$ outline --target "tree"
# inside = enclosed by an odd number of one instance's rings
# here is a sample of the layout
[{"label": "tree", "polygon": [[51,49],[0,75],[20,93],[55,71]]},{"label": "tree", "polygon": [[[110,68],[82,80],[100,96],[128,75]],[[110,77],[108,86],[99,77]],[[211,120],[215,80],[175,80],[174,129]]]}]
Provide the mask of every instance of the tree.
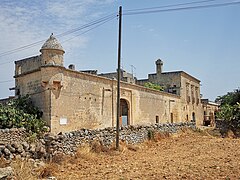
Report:
[{"label": "tree", "polygon": [[232,92],[228,92],[226,95],[220,96],[215,100],[221,103],[220,107],[220,111],[217,114],[217,118],[221,119],[224,121],[228,128],[229,129],[233,131],[235,135],[239,134],[240,130],[240,89],[237,89]]},{"label": "tree", "polygon": [[220,102],[222,107],[223,105],[228,104],[232,106],[237,104],[237,102],[240,103],[240,88],[237,89],[232,92],[228,92],[226,95],[220,96],[218,96],[215,101],[218,102]]}]

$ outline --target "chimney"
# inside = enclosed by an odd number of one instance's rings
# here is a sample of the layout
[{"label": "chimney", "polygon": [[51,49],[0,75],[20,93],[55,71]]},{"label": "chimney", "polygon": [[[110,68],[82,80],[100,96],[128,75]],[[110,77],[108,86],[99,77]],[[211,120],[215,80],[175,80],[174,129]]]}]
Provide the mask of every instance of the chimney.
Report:
[{"label": "chimney", "polygon": [[69,69],[74,70],[75,70],[75,65],[74,64],[70,64],[68,67]]},{"label": "chimney", "polygon": [[155,62],[156,64],[156,72],[157,74],[161,74],[162,72],[163,61],[160,59],[159,59]]}]

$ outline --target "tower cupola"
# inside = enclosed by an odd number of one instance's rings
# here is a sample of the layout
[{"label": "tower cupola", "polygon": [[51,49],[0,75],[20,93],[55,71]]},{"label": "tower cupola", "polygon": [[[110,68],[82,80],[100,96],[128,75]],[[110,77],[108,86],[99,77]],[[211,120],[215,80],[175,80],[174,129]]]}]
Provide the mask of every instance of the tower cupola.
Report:
[{"label": "tower cupola", "polygon": [[54,65],[63,66],[63,54],[66,52],[63,49],[63,48],[56,38],[53,36],[53,32],[51,35],[43,45],[40,50],[40,51],[42,54],[42,65]]}]

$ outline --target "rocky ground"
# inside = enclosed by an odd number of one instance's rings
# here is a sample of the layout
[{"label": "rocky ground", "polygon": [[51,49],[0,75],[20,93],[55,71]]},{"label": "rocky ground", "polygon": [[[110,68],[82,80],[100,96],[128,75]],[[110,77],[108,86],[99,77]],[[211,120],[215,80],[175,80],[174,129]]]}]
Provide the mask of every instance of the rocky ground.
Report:
[{"label": "rocky ground", "polygon": [[113,151],[98,153],[93,153],[89,152],[85,149],[80,150],[76,157],[66,159],[60,164],[54,164],[52,175],[59,179],[240,179],[240,139],[224,138],[214,137],[207,133],[203,133],[187,131],[170,137],[159,136],[155,141],[146,142],[138,146],[128,146],[123,144],[120,152],[117,153]]},{"label": "rocky ground", "polygon": [[[35,174],[27,178],[26,175],[22,179],[30,179],[42,177],[42,178],[53,177],[59,180],[64,179],[151,179],[240,179],[240,139],[226,138],[215,137],[205,132],[193,132],[187,129],[186,131],[170,136],[160,134],[156,136],[155,140],[145,142],[139,145],[127,145],[123,143],[121,145],[120,151],[117,152],[113,150],[106,149],[97,144],[93,144],[91,148],[86,146],[79,149],[77,154],[73,157],[69,157],[57,156],[53,158],[53,162],[34,170]],[[16,179],[21,179],[20,175]]]}]

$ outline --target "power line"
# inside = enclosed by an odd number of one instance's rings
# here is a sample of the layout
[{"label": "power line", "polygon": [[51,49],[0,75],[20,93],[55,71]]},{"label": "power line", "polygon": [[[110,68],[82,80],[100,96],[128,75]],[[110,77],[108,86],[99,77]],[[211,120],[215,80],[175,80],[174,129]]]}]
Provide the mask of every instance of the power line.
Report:
[{"label": "power line", "polygon": [[161,6],[154,7],[144,8],[137,9],[125,10],[124,12],[139,11],[145,10],[156,9],[164,8],[169,7],[173,7],[186,5],[197,4],[209,2],[217,1],[219,0],[204,0],[202,1],[197,1],[185,3],[174,4]]},{"label": "power line", "polygon": [[72,37],[62,42],[62,44],[68,41],[73,39],[74,38],[86,33],[94,29],[95,29],[100,26],[114,19],[115,19],[115,15],[114,17],[109,17],[111,18],[107,19],[101,23],[83,32],[74,36],[75,37]]},{"label": "power line", "polygon": [[[63,43],[72,39],[76,37],[86,33],[96,28],[117,17],[117,15],[112,14],[107,16],[106,16],[97,20],[91,22],[78,28],[73,29],[58,35],[55,36],[57,37],[61,37],[66,36],[70,34],[72,34],[78,31],[88,28],[92,26],[95,26],[92,28],[88,29],[88,30],[73,37],[69,39],[64,41]],[[0,53],[0,57],[12,54],[23,50],[31,48],[44,42],[45,42],[45,40],[41,40],[34,43],[32,43],[28,45],[17,48],[13,50],[8,51],[3,53]],[[13,61],[8,61],[6,62],[0,63],[0,65],[2,65],[7,64],[12,62]]]},{"label": "power line", "polygon": [[[227,3],[210,4],[206,5],[193,6],[181,7],[177,8],[161,9],[159,8],[172,7],[181,6],[186,5],[203,3],[216,1],[218,0],[204,0],[202,1],[192,2],[176,4],[163,6],[138,9],[136,9],[128,10],[124,11],[123,15],[134,15],[152,13],[167,12],[172,11],[176,11],[192,9],[208,8],[213,7],[227,6],[232,5],[236,5],[240,4],[240,2],[239,1],[235,2],[235,1]],[[56,35],[56,37],[63,37],[68,35],[90,27],[93,26],[96,26],[67,40],[65,42],[70,40],[93,29],[101,25],[97,25],[106,23],[106,21],[110,20],[115,17],[116,17],[116,13],[113,13],[108,15],[97,20],[95,20],[78,28],[72,29],[60,34]],[[41,40],[15,49],[1,53],[0,52],[0,57],[8,55],[27,49],[31,48],[44,42],[45,42],[45,40]],[[0,65],[6,64],[11,62],[13,61],[10,61],[6,62],[0,63]]]},{"label": "power line", "polygon": [[97,20],[95,20],[87,24],[77,28],[69,30],[65,32],[58,35],[56,35],[56,37],[60,37],[65,36],[69,34],[71,34],[80,30],[85,29],[83,28],[88,28],[90,26],[98,24],[100,22],[102,22],[109,19],[110,18],[118,16],[115,14],[117,13],[113,13],[109,15],[101,18]]},{"label": "power line", "polygon": [[0,81],[1,85],[3,83],[13,82],[15,80],[8,80],[4,81]]},{"label": "power line", "polygon": [[[6,64],[12,63],[14,61],[11,60],[6,62],[0,63],[0,66]],[[24,57],[30,57],[37,56],[37,54],[33,53],[35,54],[31,54]],[[21,59],[20,57],[19,59]]]},{"label": "power line", "polygon": [[137,10],[134,12],[135,11],[123,13],[123,15],[135,15],[144,14],[155,13],[164,12],[177,11],[193,9],[209,8],[214,7],[220,7],[234,5],[239,5],[240,3],[240,1],[234,2],[235,1],[227,3],[222,3],[206,5],[192,6],[176,8],[163,9],[155,10],[143,10],[138,12]]},{"label": "power line", "polygon": [[[89,23],[82,26],[78,28],[72,29],[60,34],[56,35],[56,37],[63,37],[68,35],[90,27],[96,25],[105,21],[111,18],[116,17],[118,16],[114,13],[113,13],[109,15],[101,18],[97,20],[92,21]],[[8,51],[1,53],[0,52],[0,57],[12,54],[23,50],[31,48],[44,42],[45,42],[45,40],[41,40],[18,48]],[[5,61],[4,63],[1,64],[5,64]],[[8,62],[6,62],[6,63],[10,63]]]},{"label": "power line", "polygon": [[0,64],[1,65],[7,64],[13,62],[11,61],[13,60],[1,63]]}]

